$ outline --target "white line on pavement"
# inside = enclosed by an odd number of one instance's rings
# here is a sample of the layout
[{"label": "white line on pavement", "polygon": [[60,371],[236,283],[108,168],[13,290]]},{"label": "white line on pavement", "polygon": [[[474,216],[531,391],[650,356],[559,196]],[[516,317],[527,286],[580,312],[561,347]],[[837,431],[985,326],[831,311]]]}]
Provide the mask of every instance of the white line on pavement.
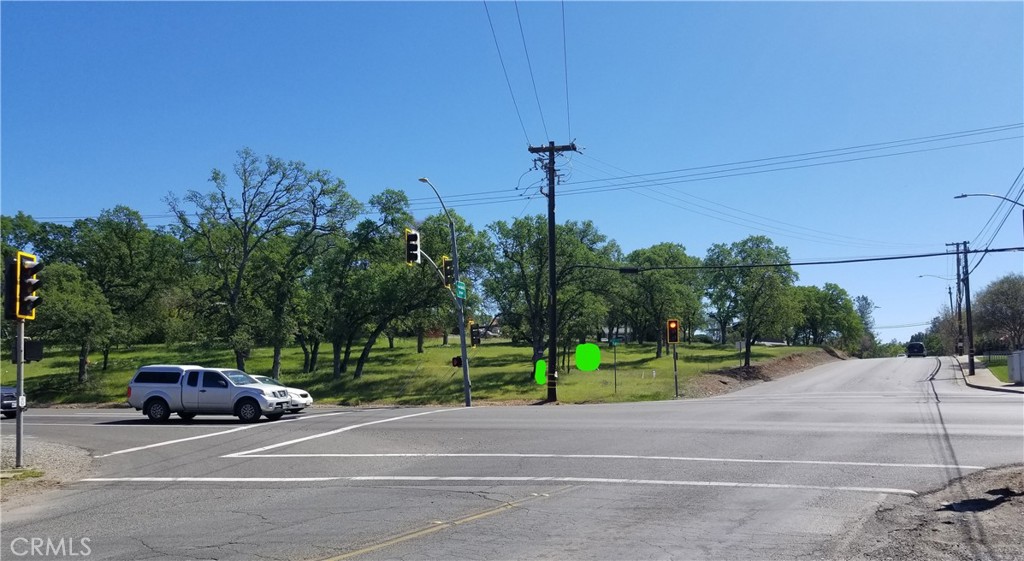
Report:
[{"label": "white line on pavement", "polygon": [[95,458],[101,458],[148,449],[170,445],[228,434],[259,427],[266,427],[273,426],[285,423],[336,415],[345,414],[349,412],[337,412],[311,416],[306,416],[269,423],[247,425],[223,431],[190,437],[160,442],[142,446],[121,450],[97,456]]},{"label": "white line on pavement", "polygon": [[344,427],[323,433],[308,436],[247,451],[230,454],[220,457],[231,458],[244,457],[248,455],[282,447],[314,439],[328,436],[372,425],[411,418],[436,413],[461,410],[462,409],[441,409],[379,420]]},{"label": "white line on pavement", "polygon": [[264,454],[245,453],[245,458],[461,458],[531,458],[554,459],[605,459],[700,462],[775,464],[793,464],[849,466],[911,468],[972,469],[976,470],[985,469],[984,466],[934,464],[904,463],[864,462],[817,460],[755,459],[694,457],[590,454],[573,455],[530,453],[375,453],[371,454],[341,453]]},{"label": "white line on pavement", "polygon": [[485,477],[463,476],[353,476],[351,477],[307,477],[283,478],[261,477],[146,477],[94,478],[84,479],[80,482],[111,483],[291,483],[337,481],[366,482],[472,482],[507,483],[529,482],[534,483],[580,483],[717,487],[768,489],[790,489],[895,494],[913,496],[918,495],[915,491],[906,489],[786,484],[712,481],[689,481],[564,477]]}]

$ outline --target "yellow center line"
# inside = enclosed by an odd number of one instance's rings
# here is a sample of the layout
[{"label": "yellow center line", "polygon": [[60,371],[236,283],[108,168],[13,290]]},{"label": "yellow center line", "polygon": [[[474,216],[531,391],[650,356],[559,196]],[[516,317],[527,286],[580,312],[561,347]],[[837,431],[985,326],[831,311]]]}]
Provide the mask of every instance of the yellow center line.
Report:
[{"label": "yellow center line", "polygon": [[535,495],[511,502],[451,521],[437,523],[390,538],[365,547],[336,556],[320,560],[321,561],[340,561],[353,558],[404,542],[419,538],[442,530],[485,518],[520,506],[527,503],[551,497],[569,491],[576,486],[566,486],[549,493]]}]

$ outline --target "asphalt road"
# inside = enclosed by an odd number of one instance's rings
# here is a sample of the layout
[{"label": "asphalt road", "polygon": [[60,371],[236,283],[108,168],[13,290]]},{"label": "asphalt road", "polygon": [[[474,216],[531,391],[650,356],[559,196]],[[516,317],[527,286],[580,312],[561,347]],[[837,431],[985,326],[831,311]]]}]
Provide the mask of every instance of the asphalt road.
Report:
[{"label": "asphalt road", "polygon": [[[36,537],[88,542],[90,559],[366,559],[842,559],[848,537],[883,501],[904,499],[976,470],[1024,461],[1024,396],[967,389],[948,361],[900,358],[838,362],[717,398],[613,405],[434,408],[320,409],[281,421],[242,425],[227,417],[151,425],[138,412],[123,410],[30,410],[26,418],[26,435],[87,448],[97,460],[89,477],[2,513],[2,557]],[[3,431],[10,435],[14,423],[4,420]]]}]

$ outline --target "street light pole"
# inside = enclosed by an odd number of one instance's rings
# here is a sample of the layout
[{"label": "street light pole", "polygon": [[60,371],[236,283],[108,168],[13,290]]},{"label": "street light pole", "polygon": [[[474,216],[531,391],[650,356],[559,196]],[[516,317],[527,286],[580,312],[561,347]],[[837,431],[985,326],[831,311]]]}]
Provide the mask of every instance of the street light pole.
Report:
[{"label": "street light pole", "polygon": [[1001,199],[1014,205],[1022,207],[1022,226],[1024,226],[1024,203],[1002,196],[994,194],[982,193],[964,193],[953,197],[956,199],[960,199],[970,197],[991,197]]},{"label": "street light pole", "polygon": [[[471,407],[471,384],[469,374],[469,365],[466,342],[464,305],[464,301],[456,295],[455,299],[461,350],[463,374],[463,383],[465,406]],[[460,272],[456,232],[454,222],[435,186],[425,176],[418,180],[430,186],[437,197],[446,215],[449,224],[454,278],[453,282],[458,283],[460,278]]]}]

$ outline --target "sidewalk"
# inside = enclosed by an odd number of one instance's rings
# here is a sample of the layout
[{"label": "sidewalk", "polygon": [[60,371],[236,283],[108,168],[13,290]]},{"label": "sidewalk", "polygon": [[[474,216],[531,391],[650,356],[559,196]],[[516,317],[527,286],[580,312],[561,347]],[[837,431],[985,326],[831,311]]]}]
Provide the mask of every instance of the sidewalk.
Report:
[{"label": "sidewalk", "polygon": [[979,366],[978,362],[976,359],[975,375],[970,377],[969,372],[968,359],[966,355],[956,357],[959,361],[963,378],[967,386],[978,389],[1024,394],[1024,386],[1003,382],[997,378],[986,368]]}]

